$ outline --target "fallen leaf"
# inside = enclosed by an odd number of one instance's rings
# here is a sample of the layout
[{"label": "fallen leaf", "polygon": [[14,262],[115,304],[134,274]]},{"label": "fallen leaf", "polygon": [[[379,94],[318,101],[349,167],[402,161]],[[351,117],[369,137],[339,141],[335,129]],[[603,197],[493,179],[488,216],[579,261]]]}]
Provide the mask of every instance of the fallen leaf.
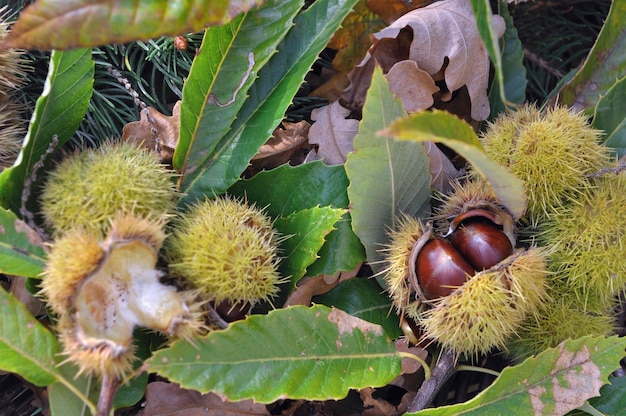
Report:
[{"label": "fallen leaf", "polygon": [[339,272],[333,275],[320,275],[315,277],[304,279],[290,294],[285,303],[284,307],[296,305],[301,305],[310,306],[313,296],[322,295],[327,293],[340,283],[352,278],[356,276],[362,264],[360,264],[351,271]]},{"label": "fallen leaf", "polygon": [[424,6],[437,0],[416,0],[412,1],[402,0],[367,0],[367,7],[373,12],[380,16],[385,23],[389,24],[401,16],[410,11]]},{"label": "fallen leaf", "polygon": [[156,149],[158,140],[160,148],[160,158],[162,163],[171,164],[173,154],[179,139],[180,117],[180,111],[181,101],[177,101],[172,110],[172,116],[167,116],[152,107],[148,107],[141,111],[140,120],[126,124],[123,128],[122,136],[122,140],[141,145],[149,149]]},{"label": "fallen leaf", "polygon": [[156,381],[148,384],[146,392],[146,399],[145,406],[141,413],[142,415],[159,416],[226,416],[253,415],[270,415],[265,405],[256,403],[251,400],[236,402],[223,401],[217,394],[212,393],[202,394],[193,390],[182,389],[176,384]]},{"label": "fallen leaf", "polygon": [[332,62],[334,68],[339,71],[348,72],[359,62],[363,59],[372,43],[370,34],[378,31],[385,27],[385,23],[379,17],[368,8],[365,0],[360,0],[355,6],[350,14],[343,21],[340,29],[334,33],[328,45],[329,48],[338,50]]},{"label": "fallen leaf", "polygon": [[363,403],[364,411],[360,414],[363,416],[391,416],[400,415],[404,413],[388,401],[381,398],[376,398],[373,396],[376,390],[372,388],[366,388],[359,391],[360,396]]},{"label": "fallen leaf", "polygon": [[26,278],[21,276],[10,276],[11,285],[8,292],[13,294],[28,310],[35,317],[39,316],[46,312],[45,307],[41,299],[32,295],[26,287]]},{"label": "fallen leaf", "polygon": [[303,120],[297,123],[283,122],[283,128],[278,127],[274,131],[272,137],[263,145],[252,159],[250,168],[246,172],[248,177],[248,173],[256,173],[264,169],[268,170],[289,162],[295,159],[296,164],[301,164],[310,146],[307,140],[310,126],[308,122]]},{"label": "fallen leaf", "polygon": [[[405,339],[399,339],[394,342],[397,351],[411,354],[416,356],[424,360],[428,357],[428,353],[426,349],[416,346],[410,346],[409,342]],[[422,367],[419,361],[407,357],[403,357],[402,362],[402,374],[412,374],[418,371]]]},{"label": "fallen leaf", "polygon": [[451,192],[452,188],[451,186],[452,180],[461,176],[465,173],[464,172],[456,169],[456,168],[447,156],[437,147],[435,143],[426,141],[423,144],[429,159],[429,168],[431,175],[431,187],[442,194],[447,195]]},{"label": "fallen leaf", "polygon": [[312,110],[311,119],[315,121],[309,130],[309,143],[318,145],[318,155],[329,165],[343,164],[346,160],[347,154],[353,150],[353,142],[358,130],[359,121],[354,119],[345,119],[350,113],[350,109],[343,108],[337,100],[329,105]]},{"label": "fallen leaf", "polygon": [[402,100],[405,110],[410,113],[430,108],[434,103],[433,94],[439,91],[433,79],[427,72],[420,69],[415,61],[405,60],[394,64],[386,75],[389,85],[390,90]]},{"label": "fallen leaf", "polygon": [[[390,48],[377,47],[379,42],[389,39],[396,39],[407,27],[413,31],[413,39],[410,45],[408,59],[415,61],[419,68],[432,75],[438,73],[447,62],[444,74],[444,79],[449,91],[442,97],[444,101],[451,98],[451,93],[466,85],[472,105],[472,119],[483,120],[489,116],[489,105],[487,93],[490,63],[487,51],[479,35],[470,0],[443,0],[405,14],[383,30],[373,35],[376,40],[369,52],[379,61],[389,60]],[[505,25],[501,16],[493,15],[493,22],[499,37],[503,34]],[[398,54],[391,48],[392,59]]]}]

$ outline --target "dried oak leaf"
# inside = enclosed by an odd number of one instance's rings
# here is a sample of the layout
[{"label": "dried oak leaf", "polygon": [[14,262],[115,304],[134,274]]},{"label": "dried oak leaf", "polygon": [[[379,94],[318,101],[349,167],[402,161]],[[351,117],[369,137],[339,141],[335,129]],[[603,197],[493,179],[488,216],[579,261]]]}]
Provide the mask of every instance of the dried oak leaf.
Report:
[{"label": "dried oak leaf", "polygon": [[434,103],[433,94],[439,90],[432,78],[426,71],[420,69],[415,61],[405,60],[394,64],[386,75],[389,85],[390,90],[401,99],[406,111],[410,113],[430,108]]},{"label": "dried oak leaf", "polygon": [[[466,85],[472,105],[471,115],[474,120],[485,120],[490,113],[487,92],[490,62],[487,51],[480,37],[469,0],[442,0],[420,9],[414,10],[404,15],[380,32],[374,34],[375,42],[370,52],[379,61],[389,60],[389,47],[377,47],[378,42],[398,38],[405,28],[410,28],[413,34],[408,53],[408,59],[415,61],[420,69],[431,75],[438,73],[447,63],[443,76],[449,91],[442,97],[445,101],[451,98],[452,93]],[[504,33],[505,23],[500,16],[494,15],[492,20],[496,33],[500,36]],[[398,53],[391,48],[392,60]]]},{"label": "dried oak leaf", "polygon": [[383,21],[387,24],[389,24],[401,16],[410,11],[424,6],[433,2],[435,0],[416,0],[412,1],[402,0],[366,0],[367,7],[373,12],[380,16]]},{"label": "dried oak leaf", "polygon": [[223,401],[218,395],[213,393],[203,394],[196,391],[183,389],[176,384],[161,382],[156,381],[148,384],[146,392],[146,402],[141,414],[155,416],[225,416],[254,415],[265,416],[269,414],[265,405],[255,403],[251,400],[236,402]]},{"label": "dried oak leaf", "polygon": [[456,169],[456,168],[450,160],[437,146],[434,142],[424,142],[424,147],[429,159],[429,170],[431,174],[431,187],[442,194],[446,195],[451,192],[451,184],[453,179],[461,176],[464,172]]},{"label": "dried oak leaf", "polygon": [[172,110],[172,116],[167,116],[152,107],[148,107],[141,111],[140,120],[128,123],[123,127],[122,140],[140,144],[149,149],[155,149],[157,138],[160,144],[160,158],[162,163],[170,164],[172,160],[173,154],[179,140],[180,116],[180,109],[181,101],[177,101]]},{"label": "dried oak leaf", "polygon": [[282,128],[278,127],[274,131],[271,138],[260,148],[256,155],[252,158],[250,170],[254,172],[258,172],[264,169],[271,169],[291,161],[295,164],[300,164],[304,158],[306,152],[310,147],[307,139],[310,126],[308,122],[304,120],[296,123],[284,122]]},{"label": "dried oak leaf", "polygon": [[312,110],[311,119],[315,121],[309,130],[309,143],[318,145],[318,149],[317,154],[329,165],[343,164],[346,160],[347,154],[353,150],[353,142],[358,130],[359,121],[354,119],[345,119],[351,111],[341,106],[337,100],[329,105]]}]

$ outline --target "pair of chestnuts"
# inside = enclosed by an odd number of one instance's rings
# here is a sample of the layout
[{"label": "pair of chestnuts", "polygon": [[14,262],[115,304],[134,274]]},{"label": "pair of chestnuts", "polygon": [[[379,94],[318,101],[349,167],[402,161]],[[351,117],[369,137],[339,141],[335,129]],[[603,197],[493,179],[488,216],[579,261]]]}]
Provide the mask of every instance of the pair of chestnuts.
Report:
[{"label": "pair of chestnuts", "polygon": [[496,219],[487,211],[475,208],[455,218],[448,233],[442,237],[436,237],[428,239],[419,250],[415,262],[415,273],[418,284],[416,288],[419,296],[426,300],[441,298],[449,295],[478,272],[488,269],[513,254],[513,243]]}]

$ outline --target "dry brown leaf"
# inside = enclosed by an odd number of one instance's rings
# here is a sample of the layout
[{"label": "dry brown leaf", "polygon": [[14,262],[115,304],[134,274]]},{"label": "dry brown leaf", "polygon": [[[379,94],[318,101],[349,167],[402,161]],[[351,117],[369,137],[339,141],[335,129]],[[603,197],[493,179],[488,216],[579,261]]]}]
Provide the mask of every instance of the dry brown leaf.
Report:
[{"label": "dry brown leaf", "polygon": [[362,265],[363,264],[358,264],[353,270],[338,272],[332,275],[321,275],[311,278],[304,279],[289,296],[285,303],[284,307],[296,305],[303,305],[307,306],[311,304],[312,297],[325,294],[331,290],[340,283],[355,277],[358,273]]},{"label": "dry brown leaf", "polygon": [[429,170],[431,174],[431,188],[443,194],[448,195],[451,190],[451,185],[452,180],[461,176],[464,172],[457,170],[453,164],[445,154],[432,142],[424,142],[425,151],[429,158]]},{"label": "dry brown leaf", "polygon": [[343,21],[340,29],[335,32],[328,45],[329,48],[337,50],[337,53],[333,59],[332,63],[335,70],[346,72],[351,70],[355,64],[362,60],[372,43],[370,34],[380,30],[385,26],[385,23],[374,13],[367,7],[365,0],[360,0],[354,7],[352,11]]},{"label": "dry brown leaf", "polygon": [[146,402],[141,414],[153,416],[212,416],[269,415],[265,405],[255,403],[251,400],[236,402],[223,401],[217,394],[212,393],[204,394],[191,390],[182,389],[176,384],[161,382],[153,382],[148,384],[146,392]]},{"label": "dry brown leaf", "polygon": [[172,157],[179,140],[180,114],[180,109],[181,101],[177,101],[172,110],[172,116],[166,116],[150,106],[142,110],[139,121],[128,123],[123,127],[122,140],[134,143],[140,144],[147,148],[152,149],[156,148],[156,139],[158,138],[161,148],[160,154],[161,162],[167,164],[171,163]]},{"label": "dry brown leaf", "polygon": [[308,122],[303,120],[297,123],[283,122],[283,128],[279,127],[275,129],[272,136],[259,150],[255,156],[251,159],[251,169],[255,172],[265,169],[271,169],[295,159],[296,165],[302,162],[306,153],[310,146],[307,140],[310,126]]},{"label": "dry brown leaf", "polygon": [[405,110],[410,113],[428,109],[434,104],[433,94],[439,90],[432,78],[427,72],[420,69],[415,61],[405,60],[394,64],[386,75],[389,84],[390,90],[398,96],[402,100]]},{"label": "dry brown leaf", "polygon": [[33,316],[40,316],[46,312],[45,307],[41,299],[32,295],[26,287],[26,278],[21,276],[10,276],[11,283],[8,292],[13,294],[28,310]]},{"label": "dry brown leaf", "polygon": [[351,111],[341,106],[337,100],[329,105],[312,110],[311,119],[315,121],[309,131],[309,143],[318,145],[318,154],[326,164],[331,165],[341,164],[345,163],[347,155],[353,150],[353,142],[358,130],[359,121],[352,119],[345,119]]},{"label": "dry brown leaf", "polygon": [[415,0],[411,1],[403,0],[367,0],[367,5],[370,10],[380,16],[386,24],[389,24],[401,16],[410,11],[424,6],[437,0]]},{"label": "dry brown leaf", "polygon": [[389,402],[381,398],[372,397],[376,390],[372,388],[365,388],[359,391],[360,397],[363,402],[363,407],[364,409],[360,416],[395,416],[405,413]]},{"label": "dry brown leaf", "polygon": [[[426,349],[416,346],[411,347],[408,341],[404,339],[399,339],[394,342],[397,351],[414,355],[424,360],[428,357],[428,353]],[[406,357],[402,358],[402,374],[412,374],[418,371],[422,367],[419,361]]]},{"label": "dry brown leaf", "polygon": [[[489,105],[487,93],[490,63],[487,51],[479,35],[474,16],[469,0],[442,0],[425,7],[409,12],[381,31],[373,35],[376,40],[397,39],[407,26],[413,31],[413,40],[410,45],[408,59],[415,61],[419,68],[434,76],[447,63],[444,73],[444,78],[449,92],[443,95],[444,101],[451,98],[451,93],[466,85],[472,105],[471,115],[474,120],[485,120],[489,115]],[[379,62],[387,59],[389,47],[381,48],[375,43],[370,51]],[[501,16],[493,15],[494,28],[499,37],[504,33],[505,24]],[[392,58],[397,57],[397,52],[392,50]]]}]

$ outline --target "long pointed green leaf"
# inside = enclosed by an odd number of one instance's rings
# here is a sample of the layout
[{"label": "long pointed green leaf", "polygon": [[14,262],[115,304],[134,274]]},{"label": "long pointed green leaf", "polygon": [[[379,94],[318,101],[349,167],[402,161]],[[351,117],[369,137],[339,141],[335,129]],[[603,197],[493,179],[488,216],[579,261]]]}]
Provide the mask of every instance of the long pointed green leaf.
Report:
[{"label": "long pointed green leaf", "polygon": [[514,217],[518,218],[524,213],[526,206],[526,200],[522,181],[505,168],[488,158],[477,136],[470,125],[453,115],[442,111],[416,113],[407,118],[394,122],[389,128],[379,133],[386,136],[395,137],[402,140],[425,141],[433,141],[441,143],[451,148],[471,163],[474,169],[482,175],[490,183],[500,202],[510,210]]},{"label": "long pointed green leaf", "polygon": [[319,400],[343,398],[352,389],[384,385],[401,373],[401,359],[390,340],[384,336],[382,328],[349,315],[339,310],[318,305],[310,308],[298,306],[273,311],[266,315],[252,315],[245,320],[233,323],[228,329],[211,333],[197,342],[197,346],[184,342],[176,342],[169,348],[158,351],[148,362],[150,369],[186,388],[191,388],[203,392],[214,391],[233,401],[251,398],[260,403],[270,403],[280,398]]},{"label": "long pointed green leaf", "polygon": [[[258,72],[258,78],[250,90],[249,94],[235,121],[226,135],[214,149],[201,175],[191,187],[184,186],[188,195],[185,201],[190,202],[205,194],[221,194],[237,180],[261,145],[268,139],[275,128],[283,119],[285,112],[314,62],[357,0],[318,0],[294,19],[293,26],[284,39],[278,46],[278,51],[267,64]],[[283,3],[289,5],[292,1]]]},{"label": "long pointed green leaf", "polygon": [[607,17],[599,35],[593,47],[589,53],[582,68],[576,74],[573,79],[564,86],[560,93],[560,101],[573,107],[578,110],[585,110],[591,114],[601,94],[608,90],[617,80],[626,76],[626,19],[626,1],[613,1]]},{"label": "long pointed green leaf", "polygon": [[503,37],[503,44],[501,61],[501,71],[503,84],[505,93],[501,95],[501,89],[500,80],[496,80],[493,84],[489,95],[491,112],[491,118],[506,110],[507,106],[503,100],[503,96],[509,103],[522,104],[526,101],[526,90],[527,82],[526,75],[527,71],[523,63],[524,55],[521,42],[519,38],[517,30],[514,25],[513,19],[509,12],[508,4],[500,1],[499,8],[499,13],[506,23],[506,30]]},{"label": "long pointed green leaf", "polygon": [[201,31],[208,25],[224,24],[238,13],[248,10],[262,1],[258,0],[196,0],[192,1],[172,0],[167,1],[157,0],[86,0],[82,1],[68,0],[40,0],[24,10],[10,34],[0,46],[4,48],[39,49],[66,49],[80,47],[91,47],[114,43],[124,43],[140,39],[145,40],[163,35],[173,35]]},{"label": "long pointed green leaf", "polygon": [[54,135],[58,136],[59,148],[70,139],[80,124],[86,112],[92,93],[94,68],[94,64],[91,58],[91,50],[82,49],[67,51],[53,51],[51,56],[49,69],[43,92],[37,101],[36,107],[31,118],[29,129],[20,154],[14,165],[10,168],[4,170],[0,175],[0,204],[18,214],[23,186],[25,180],[30,174],[34,165],[46,151]]},{"label": "long pointed green leaf", "polygon": [[391,122],[406,116],[402,102],[393,96],[379,67],[374,72],[363,110],[363,118],[354,141],[354,151],[347,156],[346,173],[350,181],[350,185],[347,190],[350,201],[353,230],[360,238],[365,247],[369,263],[375,266],[382,259],[379,251],[387,241],[387,231],[394,226],[396,217],[403,213],[413,216],[428,216],[430,209],[430,181],[429,162],[422,143],[396,140],[378,137],[376,132],[389,126]]},{"label": "long pointed green leaf", "polygon": [[56,339],[42,324],[38,322],[14,296],[8,293],[0,287],[0,369],[20,374],[25,379],[38,386],[45,386],[54,383],[59,377],[55,356],[60,350]]},{"label": "long pointed green leaf", "polygon": [[280,264],[281,274],[291,277],[292,288],[296,285],[299,279],[305,275],[307,267],[314,263],[317,258],[317,254],[324,243],[324,237],[333,230],[333,226],[343,215],[346,210],[327,207],[315,207],[308,209],[302,210],[277,219],[273,226],[285,236],[290,236],[281,245],[283,260]]},{"label": "long pointed green leaf", "polygon": [[623,358],[626,339],[614,337],[607,338],[597,337],[586,337],[575,340],[567,340],[557,347],[546,350],[536,357],[528,359],[519,365],[506,368],[491,386],[470,401],[457,405],[436,408],[414,413],[418,415],[456,416],[463,415],[563,415],[583,405],[586,400],[600,394],[600,387],[607,383],[609,374],[620,366],[619,362]]},{"label": "long pointed green leaf", "polygon": [[[301,6],[301,1],[292,1],[270,0],[262,7],[241,15],[227,25],[209,28],[205,33],[200,52],[195,58],[188,78],[184,85],[181,113],[180,139],[173,158],[174,166],[181,172],[180,189],[187,192],[196,187],[194,183],[212,164],[222,164],[226,162],[216,156],[215,149],[230,128],[246,98],[247,91],[253,83],[259,70],[275,52],[277,45],[291,27],[293,18]],[[209,187],[206,194],[212,194]]]},{"label": "long pointed green leaf", "polygon": [[619,80],[599,98],[595,110],[592,124],[594,128],[605,131],[605,144],[615,149],[619,158],[626,154],[626,115],[623,110],[624,97],[626,97],[626,75]]},{"label": "long pointed green leaf", "polygon": [[45,262],[45,254],[40,241],[34,241],[38,238],[34,233],[24,222],[20,220],[10,211],[0,208],[0,273],[29,277],[37,277],[42,273]]}]

